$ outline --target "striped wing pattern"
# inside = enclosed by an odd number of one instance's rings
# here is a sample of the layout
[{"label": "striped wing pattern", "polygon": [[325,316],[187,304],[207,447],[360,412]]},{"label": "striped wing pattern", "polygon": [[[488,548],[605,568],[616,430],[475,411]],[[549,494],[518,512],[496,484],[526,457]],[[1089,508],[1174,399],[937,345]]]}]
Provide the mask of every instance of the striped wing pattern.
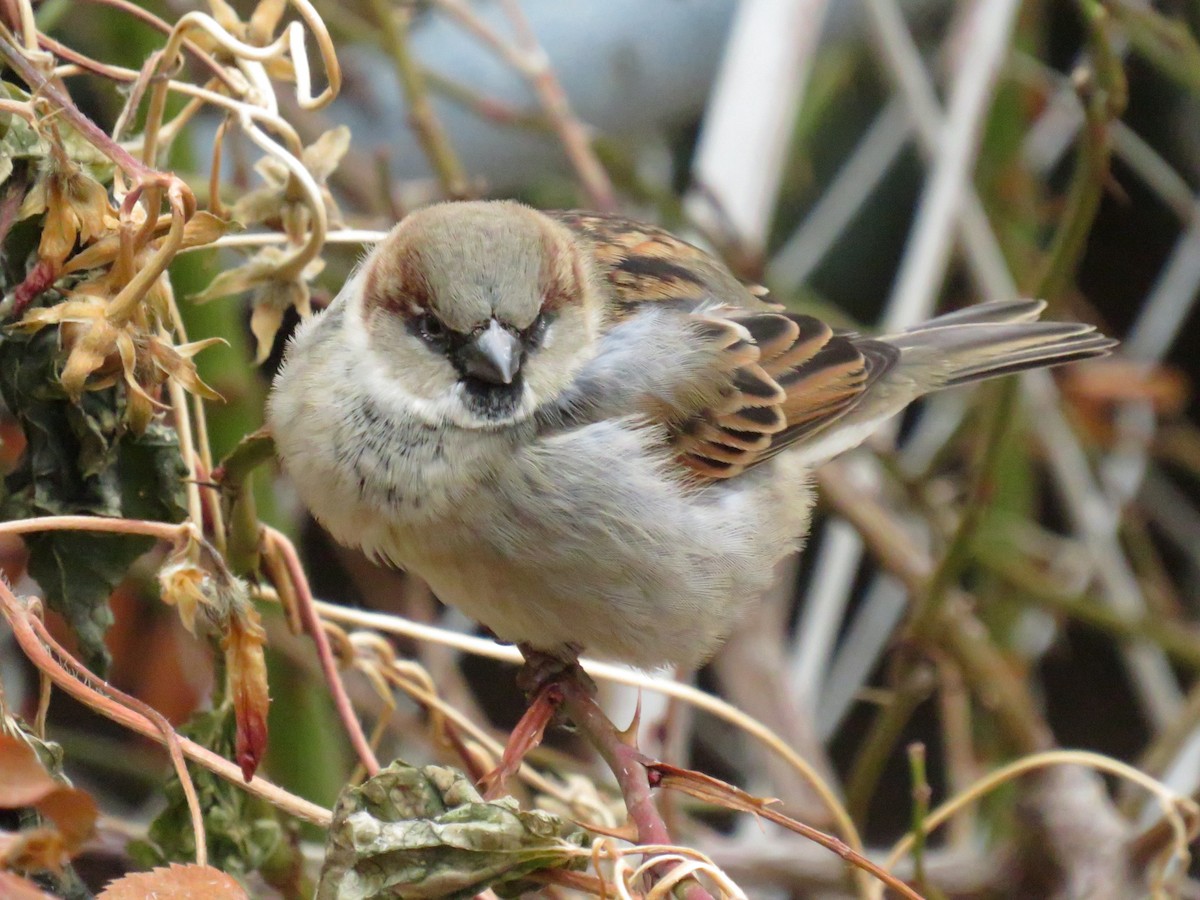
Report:
[{"label": "striped wing pattern", "polygon": [[680,463],[701,479],[731,478],[792,444],[818,432],[853,408],[870,385],[895,363],[899,352],[887,344],[836,331],[814,317],[786,312],[781,306],[763,301],[703,251],[662,230],[626,219],[572,211],[553,214],[558,220],[589,241],[595,262],[615,292],[617,321],[650,304],[668,304],[692,313],[695,327],[718,347],[730,381],[717,402],[679,422],[670,422]]}]

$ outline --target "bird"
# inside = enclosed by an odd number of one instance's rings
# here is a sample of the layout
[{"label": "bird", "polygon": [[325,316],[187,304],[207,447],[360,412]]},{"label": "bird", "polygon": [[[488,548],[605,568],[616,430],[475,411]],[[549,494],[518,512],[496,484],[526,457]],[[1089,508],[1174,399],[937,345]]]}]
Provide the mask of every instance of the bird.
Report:
[{"label": "bird", "polygon": [[291,338],[268,400],[267,419],[282,466],[307,508],[336,541],[422,577],[439,597],[534,659],[572,663],[581,653],[647,670],[696,667],[707,661],[771,581],[775,564],[800,547],[811,525],[814,468],[859,444],[884,422],[923,394],[1007,374],[1102,356],[1117,343],[1086,324],[1038,320],[1046,304],[1030,299],[988,302],[949,312],[906,330],[872,338],[785,308],[744,283],[712,255],[663,229],[619,216],[579,211],[542,211],[509,200],[442,202],[411,212],[365,256],[328,307],[304,321]]}]

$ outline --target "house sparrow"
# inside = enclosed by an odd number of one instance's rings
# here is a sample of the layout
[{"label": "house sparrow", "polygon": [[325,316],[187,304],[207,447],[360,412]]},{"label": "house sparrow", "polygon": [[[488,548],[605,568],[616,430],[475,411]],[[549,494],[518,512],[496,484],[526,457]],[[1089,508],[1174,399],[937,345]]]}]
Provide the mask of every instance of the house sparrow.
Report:
[{"label": "house sparrow", "polygon": [[769,586],[774,564],[798,547],[809,526],[812,468],[861,442],[876,426],[928,391],[1106,354],[1116,343],[1085,325],[1035,321],[1045,305],[1035,300],[989,303],[954,312],[898,334],[869,339],[756,297],[716,259],[665,231],[622,218],[579,212],[541,212],[514,202],[457,202],[432,206],[407,216],[364,260],[326,311],[300,325],[274,385],[267,413],[282,462],[307,506],[337,541],[424,577],[437,595],[508,641],[568,662],[579,652],[649,668],[667,664],[695,666],[710,656],[750,601]]}]

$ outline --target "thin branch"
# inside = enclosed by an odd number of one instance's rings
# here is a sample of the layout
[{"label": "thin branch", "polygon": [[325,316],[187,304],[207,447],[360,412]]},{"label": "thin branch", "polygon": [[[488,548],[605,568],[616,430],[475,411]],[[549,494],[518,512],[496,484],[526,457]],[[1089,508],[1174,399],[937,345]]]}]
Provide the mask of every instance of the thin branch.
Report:
[{"label": "thin branch", "polygon": [[507,40],[488,24],[463,0],[435,0],[436,5],[456,20],[469,32],[494,51],[529,83],[552,125],[594,209],[601,212],[615,212],[617,204],[611,181],[591,146],[590,138],[584,126],[575,115],[546,55],[516,0],[504,0],[503,6],[516,34],[516,42]]},{"label": "thin branch", "polygon": [[[109,719],[146,737],[165,745],[174,740],[184,755],[221,777],[292,815],[326,828],[332,819],[330,811],[304,800],[257,776],[246,782],[239,766],[189,739],[176,734],[169,740],[159,725],[142,713],[123,705],[114,703],[79,679],[43,650],[43,642],[31,624],[24,606],[0,580],[0,606],[26,656],[62,690]],[[85,671],[76,662],[77,671]]]},{"label": "thin branch", "polygon": [[410,109],[410,121],[417,138],[434,169],[444,192],[451,198],[464,198],[470,193],[467,176],[429,99],[424,73],[412,55],[409,45],[409,11],[403,7],[397,8],[387,0],[369,0],[368,5],[375,22],[381,31],[384,48],[389,53]]},{"label": "thin branch", "polygon": [[319,618],[307,579],[294,547],[284,534],[263,525],[264,554],[277,554],[282,559],[290,578],[301,620],[316,648],[322,671],[331,694],[335,708],[357,756],[369,776],[378,774],[380,767],[347,693],[327,638]]}]

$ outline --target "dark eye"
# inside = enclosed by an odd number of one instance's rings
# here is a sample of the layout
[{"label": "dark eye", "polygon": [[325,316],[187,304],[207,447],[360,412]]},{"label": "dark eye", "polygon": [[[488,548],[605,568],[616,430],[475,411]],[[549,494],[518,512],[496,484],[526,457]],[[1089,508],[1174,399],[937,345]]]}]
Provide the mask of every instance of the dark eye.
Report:
[{"label": "dark eye", "polygon": [[431,314],[424,314],[419,317],[416,323],[416,331],[419,337],[428,344],[439,346],[444,345],[448,337],[448,333],[444,324],[435,316]]},{"label": "dark eye", "polygon": [[524,338],[527,345],[532,347],[540,345],[553,318],[553,314],[542,312],[524,332]]}]

